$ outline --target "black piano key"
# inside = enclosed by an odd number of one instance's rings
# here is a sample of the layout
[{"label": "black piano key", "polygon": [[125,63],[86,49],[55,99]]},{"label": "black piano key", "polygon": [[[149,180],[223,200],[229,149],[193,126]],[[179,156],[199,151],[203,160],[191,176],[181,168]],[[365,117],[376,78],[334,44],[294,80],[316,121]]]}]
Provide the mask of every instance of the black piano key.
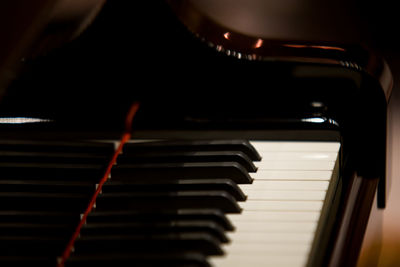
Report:
[{"label": "black piano key", "polygon": [[77,267],[93,265],[94,266],[124,266],[153,267],[157,266],[168,267],[210,267],[210,266],[205,255],[200,253],[183,251],[176,253],[171,252],[169,253],[153,253],[149,252],[137,253],[132,252],[123,254],[119,253],[113,253],[91,254],[80,255],[72,254],[65,264],[66,267]]},{"label": "black piano key", "polygon": [[233,196],[223,191],[212,191],[208,192],[204,191],[185,191],[179,192],[173,191],[171,192],[137,193],[104,193],[99,195],[96,202],[96,210],[113,210],[117,207],[120,209],[150,210],[171,209],[183,209],[187,208],[198,209],[205,209],[216,208],[221,210],[226,213],[237,213],[241,212],[241,209],[237,203]]},{"label": "black piano key", "polygon": [[105,155],[112,155],[114,152],[114,143],[110,142],[80,142],[69,140],[59,140],[55,141],[43,140],[10,140],[0,139],[0,151],[18,151],[25,152],[29,151],[34,152],[51,152],[74,153],[93,153]]},{"label": "black piano key", "polygon": [[102,189],[102,193],[130,192],[148,192],[181,191],[211,191],[216,190],[221,191],[225,191],[232,195],[236,200],[241,201],[246,200],[246,197],[237,184],[228,179],[220,179],[198,180],[157,180],[141,179],[137,179],[121,182],[123,181],[115,181],[112,179],[106,182]]},{"label": "black piano key", "polygon": [[17,256],[21,257],[28,256],[45,256],[49,257],[54,256],[56,257],[60,255],[65,247],[66,242],[68,242],[68,239],[62,237],[48,236],[22,236],[2,235],[0,238],[0,257],[5,256]]},{"label": "black piano key", "polygon": [[261,157],[252,145],[246,140],[186,140],[182,141],[165,141],[153,142],[133,143],[129,143],[124,146],[124,151],[128,156],[131,151],[136,153],[140,151],[142,152],[165,151],[240,151],[244,153],[252,160],[256,161],[260,161]]},{"label": "black piano key", "polygon": [[78,193],[91,195],[95,190],[95,184],[91,182],[67,181],[49,181],[27,180],[0,180],[0,192],[33,192],[37,193],[41,192],[46,193]]},{"label": "black piano key", "polygon": [[230,179],[236,183],[245,184],[251,183],[253,179],[250,176],[246,169],[241,165],[235,162],[220,162],[216,163],[212,162],[206,163],[190,163],[148,164],[134,164],[116,165],[112,170],[111,175],[113,179],[122,181],[135,179],[136,178],[152,180],[150,179],[209,179],[213,178],[224,179]]},{"label": "black piano key", "polygon": [[75,251],[77,254],[96,253],[107,252],[105,253],[116,252],[128,252],[137,253],[150,251],[155,253],[160,252],[169,252],[196,251],[208,255],[222,255],[223,253],[218,240],[208,233],[192,233],[170,234],[146,235],[147,234],[132,235],[124,234],[120,235],[86,236],[82,236],[75,241]]},{"label": "black piano key", "polygon": [[147,210],[143,211],[133,210],[132,209],[128,210],[94,211],[89,214],[87,218],[87,223],[108,223],[131,222],[149,223],[168,222],[166,223],[176,220],[184,221],[201,220],[213,221],[222,227],[227,231],[231,231],[235,229],[222,211],[217,209],[175,209],[167,208],[162,210]]},{"label": "black piano key", "polygon": [[12,210],[10,211],[0,210],[0,222],[5,223],[16,223],[14,224],[23,223],[48,224],[62,224],[77,225],[80,219],[79,213],[75,211],[75,212],[46,211],[42,211]]},{"label": "black piano key", "polygon": [[[212,221],[199,220],[193,221],[182,221],[176,220],[168,222],[142,223],[135,222],[105,223],[95,223],[85,224],[81,231],[81,236],[88,236],[119,235],[128,234],[126,235],[148,234],[157,235],[155,234],[180,233],[189,233],[204,232],[212,235],[220,241],[225,243],[229,241],[224,233],[224,229]],[[1,223],[0,228],[1,230]]]},{"label": "black piano key", "polygon": [[39,151],[0,151],[0,162],[23,163],[21,162],[40,163],[77,163],[86,164],[101,163],[106,162],[110,159],[110,155],[106,154],[92,153],[88,153],[84,152],[78,153],[55,152]]},{"label": "black piano key", "polygon": [[34,223],[26,223],[28,222],[20,223],[8,223],[0,222],[0,236],[4,236],[9,235],[21,237],[26,236],[38,237],[45,236],[53,236],[64,237],[67,239],[72,235],[76,225],[72,224],[58,224],[40,223],[42,224]]},{"label": "black piano key", "polygon": [[165,151],[152,151],[143,153],[142,151],[134,152],[136,151],[129,151],[129,153],[121,154],[118,159],[118,164],[122,165],[127,164],[136,163],[134,164],[143,163],[179,163],[202,162],[236,162],[246,168],[248,172],[255,172],[257,168],[255,166],[251,159],[244,153],[240,151],[194,151],[184,152],[186,151],[177,152],[172,150],[167,152]]},{"label": "black piano key", "polygon": [[7,211],[61,211],[82,212],[86,207],[88,203],[89,198],[86,194],[58,193],[37,193],[15,192],[8,193],[0,192],[0,210]]},{"label": "black piano key", "polygon": [[104,173],[105,168],[104,164],[73,164],[51,163],[0,163],[0,172],[1,174],[0,179],[4,180],[7,179],[28,179],[51,180],[67,180],[90,181],[98,181]]},{"label": "black piano key", "polygon": [[20,255],[18,256],[0,256],[0,266],[32,266],[49,267],[53,267],[57,265],[57,257],[55,256],[51,257],[47,256],[31,256],[33,255],[25,256]]}]

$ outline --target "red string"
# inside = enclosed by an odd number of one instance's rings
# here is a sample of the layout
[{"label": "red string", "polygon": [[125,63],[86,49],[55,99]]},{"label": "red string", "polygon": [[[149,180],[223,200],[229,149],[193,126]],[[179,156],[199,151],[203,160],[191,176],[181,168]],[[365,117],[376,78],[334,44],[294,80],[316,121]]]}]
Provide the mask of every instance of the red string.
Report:
[{"label": "red string", "polygon": [[114,153],[111,160],[107,166],[106,170],[95,191],[80,221],[67,245],[58,263],[57,267],[63,267],[66,261],[69,257],[73,249],[74,244],[77,238],[79,237],[81,229],[85,223],[87,218],[89,214],[92,210],[95,204],[96,200],[102,189],[103,184],[106,182],[110,175],[113,165],[115,164],[119,154],[120,154],[125,143],[129,140],[131,136],[131,132],[132,122],[134,117],[136,113],[139,108],[139,103],[135,101],[132,105],[126,117],[125,126],[125,131],[122,136],[118,147]]}]

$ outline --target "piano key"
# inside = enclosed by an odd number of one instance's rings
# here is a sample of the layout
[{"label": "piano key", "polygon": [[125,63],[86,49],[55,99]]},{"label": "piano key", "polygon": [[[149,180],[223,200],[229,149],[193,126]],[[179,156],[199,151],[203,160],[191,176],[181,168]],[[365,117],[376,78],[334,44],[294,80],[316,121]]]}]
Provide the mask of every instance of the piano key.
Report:
[{"label": "piano key", "polygon": [[[267,222],[259,222],[243,221],[237,222],[239,221],[234,221],[234,223],[237,228],[242,229],[240,233],[256,232],[260,233],[269,232],[276,232],[280,231],[289,232],[303,232],[301,231],[313,232],[316,228],[316,222],[309,222],[311,221],[303,222],[287,222],[279,221],[271,222],[265,221]],[[237,233],[229,233],[229,236],[233,237]]]},{"label": "piano key", "polygon": [[[213,236],[221,242],[227,242],[228,240],[224,232],[224,229],[212,221],[201,220],[191,221],[184,221],[177,220],[166,222],[142,223],[135,222],[103,223],[97,223],[85,224],[81,231],[81,235],[86,236],[101,236],[105,235],[140,234],[149,234],[153,235],[157,234],[178,233],[207,233]],[[1,223],[0,228],[1,230]]]},{"label": "piano key", "polygon": [[110,180],[103,186],[102,191],[104,193],[129,192],[152,192],[175,191],[179,192],[182,191],[224,191],[232,195],[237,201],[244,201],[246,197],[236,183],[228,179],[216,179],[194,180],[161,180],[135,179],[136,180],[124,181],[125,182]]},{"label": "piano key", "polygon": [[244,153],[240,151],[194,151],[184,152],[186,151],[178,152],[171,149],[171,151],[151,152],[146,152],[140,151],[135,153],[134,151],[130,151],[127,153],[121,155],[118,159],[118,164],[122,165],[132,163],[182,163],[205,162],[236,162],[246,168],[250,172],[255,172],[256,168],[252,160]]},{"label": "piano key", "polygon": [[289,141],[285,142],[281,141],[251,141],[250,144],[261,154],[264,152],[273,152],[277,151],[282,152],[280,151],[289,152],[300,152],[304,151],[313,152],[334,152],[334,153],[338,151],[340,147],[340,142],[318,142],[296,141]]},{"label": "piano key", "polygon": [[64,224],[77,225],[79,221],[79,213],[75,212],[46,211],[30,211],[24,210],[18,211],[16,210],[8,211],[0,210],[0,221],[6,223],[34,223],[41,224],[39,223],[58,224]]},{"label": "piano key", "polygon": [[333,161],[312,161],[300,160],[302,161],[296,160],[264,160],[256,165],[259,170],[307,170],[311,171],[315,170],[320,171],[328,170],[332,170],[334,167],[335,162]]},{"label": "piano key", "polygon": [[307,191],[303,190],[299,191],[291,190],[292,191],[274,190],[253,190],[243,190],[247,196],[248,201],[270,200],[279,201],[322,201],[325,199],[326,191]]},{"label": "piano key", "polygon": [[306,170],[260,170],[255,173],[252,173],[251,176],[254,180],[300,180],[304,181],[311,180],[316,180],[329,181],[332,175],[332,171],[322,171],[316,170],[312,171]]},{"label": "piano key", "polygon": [[119,253],[86,254],[84,255],[72,255],[67,261],[65,265],[67,267],[71,266],[75,267],[92,265],[101,266],[107,265],[118,266],[148,266],[146,267],[154,266],[177,267],[183,267],[187,266],[196,267],[210,267],[210,266],[204,254],[199,253],[182,251],[177,253],[170,252],[170,253],[139,253],[130,252],[125,254]]},{"label": "piano key", "polygon": [[261,234],[253,232],[254,233],[248,233],[244,235],[237,235],[233,237],[227,233],[229,239],[231,240],[231,245],[236,243],[241,244],[257,244],[261,246],[268,244],[272,246],[276,244],[292,244],[297,243],[303,245],[310,245],[314,237],[314,232],[273,232],[261,233]]},{"label": "piano key", "polygon": [[251,185],[244,184],[238,185],[239,188],[246,191],[251,190],[284,190],[288,191],[293,190],[319,190],[323,191],[328,189],[329,181],[323,181],[315,180],[317,181],[301,180],[267,180],[255,179]]},{"label": "piano key", "polygon": [[2,235],[0,238],[0,256],[18,256],[22,257],[27,256],[52,256],[56,257],[61,254],[67,239],[62,237],[48,236],[43,236],[39,237],[34,235],[35,236],[22,236]]},{"label": "piano key", "polygon": [[37,164],[29,163],[0,163],[0,171],[2,175],[0,179],[24,179],[55,180],[63,180],[67,179],[71,180],[90,181],[96,181],[101,177],[106,167],[102,164],[76,164],[54,163],[35,163]]},{"label": "piano key", "polygon": [[225,252],[228,254],[233,253],[231,254],[244,255],[251,255],[264,253],[264,254],[268,253],[279,254],[303,254],[308,252],[312,245],[303,244],[302,242],[282,243],[272,243],[274,242],[268,243],[265,242],[261,243],[254,242],[248,243],[242,243],[236,242],[234,243],[226,244],[224,247]]},{"label": "piano key", "polygon": [[306,263],[307,257],[303,255],[290,255],[292,254],[284,255],[252,255],[246,256],[240,255],[229,257],[225,257],[213,258],[211,262],[213,266],[219,266],[223,267],[227,266],[232,267],[240,267],[249,265],[254,267],[275,266],[279,267],[284,266],[293,267],[298,266],[302,266]]},{"label": "piano key", "polygon": [[78,142],[70,140],[58,140],[54,141],[46,140],[12,140],[0,139],[0,151],[18,151],[25,152],[29,151],[40,152],[46,151],[47,152],[77,153],[82,153],[82,152],[99,154],[112,155],[114,151],[114,144],[106,142]]},{"label": "piano key", "polygon": [[0,150],[0,162],[12,162],[17,163],[21,162],[50,163],[78,163],[82,164],[84,163],[88,164],[106,162],[110,159],[110,155],[95,153],[87,153],[83,152],[77,153],[57,152],[37,151],[30,152],[28,151],[4,151]]},{"label": "piano key", "polygon": [[65,224],[35,223],[30,223],[26,222],[20,223],[8,223],[0,222],[0,235],[5,236],[9,235],[16,236],[34,236],[38,237],[45,236],[52,236],[56,235],[58,236],[62,236],[68,239],[72,235],[75,225],[71,224]]},{"label": "piano key", "polygon": [[251,159],[254,161],[258,161],[262,159],[256,149],[246,140],[189,140],[187,141],[170,141],[131,143],[126,144],[124,149],[124,153],[129,154],[131,150],[136,152],[141,151],[146,152],[151,151],[240,151],[244,153]]},{"label": "piano key", "polygon": [[216,178],[223,179],[230,179],[237,183],[251,183],[252,179],[246,169],[236,162],[217,162],[219,163],[210,162],[208,163],[181,163],[159,164],[135,164],[115,165],[112,171],[112,178],[118,180],[123,181],[133,179],[136,177],[141,177],[141,179],[204,179]]},{"label": "piano key", "polygon": [[0,264],[3,266],[28,266],[30,265],[47,267],[48,266],[52,266],[52,267],[56,266],[57,262],[56,256],[52,257],[46,256],[15,256],[1,256],[0,254]]},{"label": "piano key", "polygon": [[130,210],[108,211],[98,211],[96,210],[89,214],[87,219],[87,223],[127,222],[141,222],[145,223],[164,222],[168,222],[176,220],[186,221],[199,220],[206,220],[215,222],[227,231],[232,231],[234,228],[226,216],[220,209],[173,209],[166,209],[154,211],[150,210],[140,211],[129,209]]},{"label": "piano key", "polygon": [[96,210],[111,210],[118,206],[121,209],[135,209],[139,210],[160,209],[183,209],[187,208],[198,209],[203,209],[217,208],[227,213],[239,213],[241,210],[233,196],[224,191],[184,191],[180,192],[172,191],[170,192],[136,193],[106,193],[99,195],[96,204]]},{"label": "piano key", "polygon": [[194,251],[202,253],[206,255],[222,255],[223,253],[220,247],[220,242],[211,235],[207,233],[184,233],[180,234],[168,234],[148,235],[144,234],[138,235],[129,235],[125,234],[121,235],[93,236],[82,236],[75,242],[75,251],[83,254],[92,253],[99,253],[104,252],[108,253],[113,252],[127,252],[127,251],[136,253],[145,252],[173,252]]},{"label": "piano key", "polygon": [[[281,160],[288,161],[292,161],[296,160],[303,161],[336,161],[337,156],[337,152],[326,152],[322,151],[318,152],[302,151],[295,151],[297,152],[289,151],[275,151],[271,152],[267,151],[263,151],[262,156],[263,161],[270,160],[283,161]],[[254,162],[254,165],[258,166],[261,162]]]},{"label": "piano key", "polygon": [[89,197],[84,194],[62,193],[38,193],[14,192],[10,193],[0,192],[0,210],[9,211],[15,210],[20,211],[69,211],[82,212],[86,208],[88,201]]},{"label": "piano key", "polygon": [[283,201],[275,200],[248,200],[245,202],[240,202],[240,206],[243,210],[258,211],[319,211],[322,209],[323,201],[289,201],[281,200]]},{"label": "piano key", "polygon": [[27,180],[17,180],[0,180],[0,192],[37,192],[60,193],[85,193],[89,196],[94,193],[95,189],[95,184],[88,182],[66,181],[49,181]]},{"label": "piano key", "polygon": [[314,222],[318,220],[320,215],[321,214],[317,211],[259,211],[244,210],[239,214],[227,214],[228,219],[233,222],[237,223],[246,222],[271,222],[269,221],[285,222],[289,221],[300,222],[308,221]]},{"label": "piano key", "polygon": [[[226,266],[224,262],[232,262],[229,260],[238,260],[238,262],[247,262],[247,264],[251,264],[255,258],[259,258],[260,264],[266,264],[267,263],[274,259],[276,265],[272,266],[279,266],[286,261],[281,259],[284,258],[288,255],[297,259],[305,257],[306,259],[310,247],[306,246],[302,244],[275,244],[271,245],[267,244],[248,244],[244,243],[237,246],[227,246],[225,250],[230,256],[226,257],[222,256],[216,256],[211,259],[211,262],[215,264],[215,266]],[[243,266],[233,264],[232,266]],[[265,265],[259,265],[264,267]]]}]

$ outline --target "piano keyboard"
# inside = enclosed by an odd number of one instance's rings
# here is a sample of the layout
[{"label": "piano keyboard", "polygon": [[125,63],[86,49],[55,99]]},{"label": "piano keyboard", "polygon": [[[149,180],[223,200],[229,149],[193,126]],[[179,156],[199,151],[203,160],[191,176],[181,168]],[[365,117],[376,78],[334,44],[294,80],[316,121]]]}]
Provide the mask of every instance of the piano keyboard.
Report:
[{"label": "piano keyboard", "polygon": [[[65,266],[85,266],[89,264],[151,266],[251,266],[304,266],[311,248],[315,232],[340,146],[338,142],[278,142],[221,140],[216,141],[148,142],[126,144],[96,202],[94,210],[89,214]],[[112,151],[113,143],[37,143],[28,141],[16,142],[7,141],[0,146],[0,156],[4,159],[0,165],[1,179],[0,229],[3,234],[0,238],[0,262],[2,266],[13,266],[34,263],[44,266],[56,266],[56,259],[60,256],[89,200],[94,191]]]},{"label": "piano keyboard", "polygon": [[243,210],[240,214],[227,214],[228,218],[237,229],[227,235],[231,242],[224,246],[225,255],[211,258],[212,265],[220,267],[251,266],[305,266],[312,244],[326,194],[337,158],[340,144],[335,142],[251,142],[263,159],[259,162],[254,162],[258,169],[256,173],[250,175],[254,180],[253,184],[238,185],[247,197],[247,201],[239,204]]},{"label": "piano keyboard", "polygon": [[0,140],[0,232],[0,266],[23,266],[31,263],[37,266],[56,266],[56,259],[62,252],[79,221],[80,214],[87,204],[94,191],[96,184],[104,172],[106,165],[114,150],[113,143],[103,143],[60,141],[55,142],[47,141],[15,140]]}]

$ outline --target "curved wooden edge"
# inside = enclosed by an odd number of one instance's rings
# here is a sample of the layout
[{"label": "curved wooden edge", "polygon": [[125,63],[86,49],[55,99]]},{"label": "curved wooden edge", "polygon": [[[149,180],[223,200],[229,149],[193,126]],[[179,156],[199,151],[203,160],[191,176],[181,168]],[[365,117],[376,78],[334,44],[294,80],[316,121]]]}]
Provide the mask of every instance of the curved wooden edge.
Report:
[{"label": "curved wooden edge", "polygon": [[274,61],[287,61],[303,63],[322,64],[338,66],[348,69],[366,73],[378,81],[381,87],[387,101],[389,101],[393,85],[393,78],[389,67],[385,60],[374,53],[368,48],[362,45],[344,44],[334,44],[330,42],[317,42],[267,39],[260,37],[247,35],[235,31],[219,24],[211,19],[195,7],[190,1],[180,0],[166,0],[174,12],[190,31],[209,45],[218,51],[240,59]]},{"label": "curved wooden edge", "polygon": [[367,179],[354,173],[352,177],[344,177],[346,178],[350,178],[346,187],[342,204],[338,216],[337,234],[332,249],[331,255],[328,260],[329,264],[326,266],[356,266],[361,248],[369,217],[377,186],[378,179]]},{"label": "curved wooden edge", "polygon": [[378,179],[365,178],[352,171],[344,171],[343,166],[337,171],[338,177],[333,176],[333,179],[338,179],[332,181],[325,201],[320,223],[316,232],[314,243],[310,255],[307,266],[356,266],[358,261],[370,213],[376,194]]}]

